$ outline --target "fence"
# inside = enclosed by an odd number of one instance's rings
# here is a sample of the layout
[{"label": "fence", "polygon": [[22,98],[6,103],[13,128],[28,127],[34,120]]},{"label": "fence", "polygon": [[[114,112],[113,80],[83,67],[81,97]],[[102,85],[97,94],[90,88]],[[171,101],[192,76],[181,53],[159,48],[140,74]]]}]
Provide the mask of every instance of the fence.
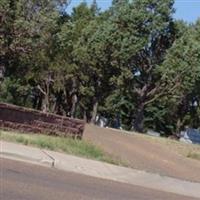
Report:
[{"label": "fence", "polygon": [[58,136],[62,136],[66,137],[69,136],[74,138],[81,139],[83,134],[85,123],[84,121],[70,118],[53,114],[49,113],[45,113],[35,110],[17,106],[12,105],[3,103],[0,103],[0,127],[4,129],[13,129],[28,133],[38,133],[42,134]]}]

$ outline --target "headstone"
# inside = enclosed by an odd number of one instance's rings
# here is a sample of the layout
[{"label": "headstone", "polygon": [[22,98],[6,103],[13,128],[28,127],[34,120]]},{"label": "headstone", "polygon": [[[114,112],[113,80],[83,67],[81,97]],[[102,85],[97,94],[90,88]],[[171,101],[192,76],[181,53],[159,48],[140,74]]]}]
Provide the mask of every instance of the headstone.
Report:
[{"label": "headstone", "polygon": [[180,141],[182,141],[187,143],[196,144],[200,144],[200,131],[196,129],[193,129],[190,128],[186,129],[186,131],[182,132],[181,131],[181,136]]},{"label": "headstone", "polygon": [[156,137],[160,137],[160,133],[157,132],[152,130],[148,130],[147,133],[148,135]]}]

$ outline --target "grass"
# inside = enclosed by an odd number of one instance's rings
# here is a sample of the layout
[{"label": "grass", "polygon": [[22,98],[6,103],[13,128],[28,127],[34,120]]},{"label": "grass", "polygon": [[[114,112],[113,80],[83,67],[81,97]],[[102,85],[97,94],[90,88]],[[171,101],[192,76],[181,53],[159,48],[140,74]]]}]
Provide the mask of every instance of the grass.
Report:
[{"label": "grass", "polygon": [[138,139],[147,141],[152,144],[155,144],[162,145],[163,148],[167,148],[169,151],[170,152],[177,154],[178,154],[187,158],[194,159],[200,161],[200,145],[196,144],[190,144],[178,141],[179,140],[173,140],[168,138],[162,137],[156,137],[145,134],[141,134],[133,131],[123,131],[116,130],[119,132],[127,134],[127,133],[134,136],[135,137],[139,138]]},{"label": "grass", "polygon": [[195,160],[200,160],[200,152],[196,153],[198,152],[189,152],[187,156],[188,158],[197,159]]},{"label": "grass", "polygon": [[147,135],[139,134],[135,134],[136,136],[144,139],[147,140],[152,143],[157,144],[163,145],[165,147],[169,149],[169,151],[173,151],[173,153],[176,153],[185,157],[194,159],[199,160],[200,160],[200,145],[194,144],[190,144],[184,143],[179,141],[166,138],[159,137],[155,137]]},{"label": "grass", "polygon": [[165,139],[160,142],[164,144],[168,147],[168,148],[181,155],[185,157],[191,158],[193,159],[200,160],[200,145],[194,144],[189,144],[174,140],[169,139]]},{"label": "grass", "polygon": [[81,140],[74,140],[70,138],[58,137],[44,135],[34,134],[20,134],[22,133],[4,131],[0,130],[0,140],[11,142],[19,143],[24,145],[33,146],[41,148],[65,153],[78,156],[109,163],[117,165],[126,165],[121,162],[121,161],[106,153],[103,150],[96,146],[88,142]]}]

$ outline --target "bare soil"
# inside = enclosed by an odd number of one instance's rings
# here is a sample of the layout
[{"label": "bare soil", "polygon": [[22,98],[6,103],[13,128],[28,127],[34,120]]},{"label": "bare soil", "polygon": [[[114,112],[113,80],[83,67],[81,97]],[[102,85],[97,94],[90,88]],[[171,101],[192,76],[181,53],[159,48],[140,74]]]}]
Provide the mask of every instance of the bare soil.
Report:
[{"label": "bare soil", "polygon": [[142,135],[135,133],[131,135],[121,131],[98,127],[90,125],[86,125],[85,131],[83,135],[83,138],[102,148],[106,152],[125,162],[128,166],[132,168],[160,174],[161,175],[168,176],[185,180],[196,182],[200,182],[200,161],[192,159],[187,157],[187,152],[200,152],[200,148],[198,146],[194,145],[183,144],[169,140],[165,139],[160,139]]}]

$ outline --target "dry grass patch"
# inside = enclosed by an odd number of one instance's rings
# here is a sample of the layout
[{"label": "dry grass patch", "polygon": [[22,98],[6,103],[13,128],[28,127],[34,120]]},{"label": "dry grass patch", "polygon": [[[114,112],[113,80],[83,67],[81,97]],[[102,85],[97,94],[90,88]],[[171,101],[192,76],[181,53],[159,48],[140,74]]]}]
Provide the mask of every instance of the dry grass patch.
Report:
[{"label": "dry grass patch", "polygon": [[152,143],[157,144],[163,145],[169,149],[169,151],[173,151],[173,152],[183,156],[185,157],[192,158],[198,160],[200,160],[200,145],[194,144],[190,144],[184,143],[179,141],[166,138],[159,137],[155,137],[147,135],[141,134],[135,134],[133,135],[142,139],[147,140]]}]

